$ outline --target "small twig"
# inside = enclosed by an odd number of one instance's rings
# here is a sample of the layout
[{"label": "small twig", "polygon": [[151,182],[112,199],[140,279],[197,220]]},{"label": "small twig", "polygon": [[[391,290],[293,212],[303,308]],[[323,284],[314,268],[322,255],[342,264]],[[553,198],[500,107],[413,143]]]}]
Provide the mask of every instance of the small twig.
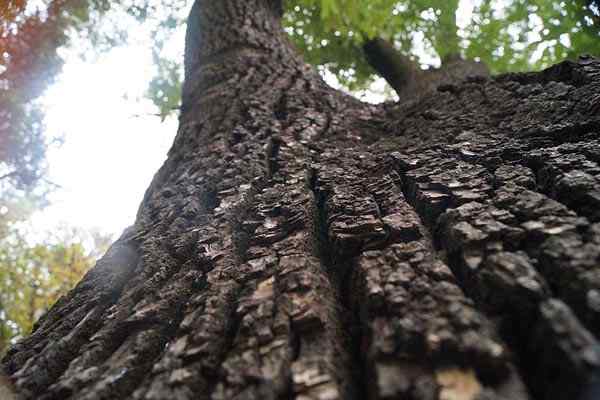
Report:
[{"label": "small twig", "polygon": [[16,171],[13,171],[2,176],[0,176],[0,180],[1,180],[12,177],[18,174],[18,171],[14,170]]}]

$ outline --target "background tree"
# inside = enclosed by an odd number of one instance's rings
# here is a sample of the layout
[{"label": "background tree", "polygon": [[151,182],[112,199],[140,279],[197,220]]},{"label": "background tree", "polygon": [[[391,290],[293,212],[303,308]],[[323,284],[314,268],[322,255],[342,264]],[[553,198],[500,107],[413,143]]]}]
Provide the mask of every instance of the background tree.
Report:
[{"label": "background tree", "polygon": [[[127,33],[119,24],[126,16],[151,23],[157,2],[167,9],[172,5],[185,2],[164,0],[159,2],[145,1],[71,0],[44,0],[40,1],[8,0],[0,3],[0,235],[9,229],[9,223],[26,218],[32,210],[44,207],[47,194],[56,186],[45,179],[46,167],[45,153],[48,146],[59,139],[60,132],[46,132],[44,124],[44,111],[40,104],[40,97],[61,72],[64,60],[60,50],[76,42],[82,55],[92,56],[127,42]],[[161,13],[166,20],[155,23],[163,27],[162,34],[166,34],[167,26],[171,25],[168,14]]]},{"label": "background tree", "polygon": [[[56,301],[60,297],[64,295],[75,286],[107,248],[111,238],[93,232],[88,234],[80,230],[65,227],[44,242],[31,245],[21,234],[13,233],[0,244],[0,353],[4,353],[9,344],[30,333],[34,324]],[[91,242],[84,246],[84,241]]]},{"label": "background tree", "polygon": [[43,179],[46,167],[45,162],[45,152],[50,140],[44,129],[43,113],[37,101],[39,97],[52,82],[61,69],[62,61],[57,51],[68,42],[69,28],[77,26],[86,17],[87,2],[68,0],[60,0],[44,2],[44,9],[30,9],[27,1],[7,0],[0,7],[0,100],[0,238],[6,235],[11,223],[26,218],[33,209],[43,207],[45,195],[50,188],[47,182]]}]

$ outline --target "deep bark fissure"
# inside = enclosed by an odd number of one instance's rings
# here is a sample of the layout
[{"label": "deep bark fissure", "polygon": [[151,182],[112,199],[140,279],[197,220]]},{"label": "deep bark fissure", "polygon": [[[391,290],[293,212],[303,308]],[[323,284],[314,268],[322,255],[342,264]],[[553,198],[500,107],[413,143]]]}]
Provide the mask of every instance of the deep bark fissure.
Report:
[{"label": "deep bark fissure", "polygon": [[[228,321],[225,333],[225,338],[222,349],[216,361],[215,365],[221,365],[227,357],[233,346],[240,327],[240,317],[237,315],[236,310],[239,302],[235,301],[230,306],[230,313],[225,315]],[[212,371],[214,375],[208,376],[209,380],[209,384],[205,391],[210,394],[207,398],[214,393],[216,387],[219,382],[218,378],[222,379],[225,377],[219,376],[219,371]],[[235,296],[236,300],[241,294],[243,289],[241,287]],[[210,373],[210,371],[206,371]]]},{"label": "deep bark fissure", "polygon": [[354,260],[349,259],[339,260],[335,262],[348,268],[345,276],[340,283],[341,300],[346,314],[345,327],[349,336],[350,355],[352,360],[351,373],[355,388],[354,393],[354,399],[366,399],[369,388],[372,384],[373,375],[369,368],[369,362],[363,352],[363,344],[369,340],[366,336],[365,328],[361,322],[359,311],[354,307],[355,295],[352,291],[353,288],[352,283],[355,269]]},{"label": "deep bark fissure", "polygon": [[318,250],[322,264],[338,294],[340,300],[342,328],[347,337],[348,352],[351,362],[349,368],[352,378],[351,399],[366,399],[368,384],[368,375],[364,365],[361,350],[363,335],[359,317],[353,307],[353,297],[351,293],[351,280],[354,273],[354,262],[352,257],[337,257],[332,247],[329,235],[329,231],[327,201],[330,194],[318,187],[318,174],[317,170],[311,170],[308,183],[315,199],[316,210],[315,214],[318,239]]}]

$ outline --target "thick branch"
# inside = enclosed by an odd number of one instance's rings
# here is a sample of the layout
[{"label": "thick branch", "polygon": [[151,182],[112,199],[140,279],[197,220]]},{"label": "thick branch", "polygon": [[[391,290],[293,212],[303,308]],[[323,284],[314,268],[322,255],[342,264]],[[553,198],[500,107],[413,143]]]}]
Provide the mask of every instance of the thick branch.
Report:
[{"label": "thick branch", "polygon": [[390,85],[402,100],[421,96],[428,91],[436,89],[439,85],[457,83],[470,76],[490,76],[486,65],[482,63],[463,59],[459,54],[451,53],[444,58],[442,67],[435,69],[423,70],[414,62],[394,48],[393,44],[381,38],[376,38],[366,42],[363,47],[368,62]]},{"label": "thick branch", "polygon": [[0,180],[4,180],[5,179],[10,178],[17,175],[18,173],[18,171],[12,171],[10,172],[5,174],[1,176],[0,175]]},{"label": "thick branch", "polygon": [[397,93],[398,95],[413,81],[418,79],[419,71],[418,66],[410,59],[396,50],[391,43],[381,38],[375,38],[366,42],[363,47],[367,60],[372,67],[377,71],[380,76],[384,78]]}]

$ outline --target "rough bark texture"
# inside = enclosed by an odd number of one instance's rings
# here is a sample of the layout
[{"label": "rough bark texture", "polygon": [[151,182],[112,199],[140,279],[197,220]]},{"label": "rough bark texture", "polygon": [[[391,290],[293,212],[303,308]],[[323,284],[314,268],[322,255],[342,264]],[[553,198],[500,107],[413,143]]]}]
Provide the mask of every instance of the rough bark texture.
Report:
[{"label": "rough bark texture", "polygon": [[5,373],[25,399],[375,399],[456,400],[593,399],[599,383],[600,347],[600,61],[588,58],[560,64],[540,73],[516,74],[443,85],[415,102],[369,106],[328,87],[295,53],[279,28],[279,3],[268,0],[203,0],[193,7],[188,32],[184,102],[179,131],[166,163],[157,174],[142,203],[135,225],[126,231],[94,269],[37,324],[32,335],[14,346],[2,361]]}]

